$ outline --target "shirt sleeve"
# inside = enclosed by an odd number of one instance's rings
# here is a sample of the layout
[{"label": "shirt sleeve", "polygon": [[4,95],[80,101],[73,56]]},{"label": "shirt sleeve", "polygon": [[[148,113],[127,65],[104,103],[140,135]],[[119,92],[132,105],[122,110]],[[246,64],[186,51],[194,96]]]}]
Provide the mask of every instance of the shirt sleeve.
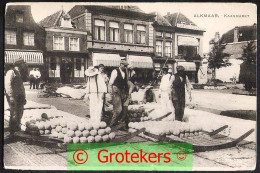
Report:
[{"label": "shirt sleeve", "polygon": [[11,84],[13,79],[15,76],[15,74],[13,70],[9,70],[6,74],[5,79],[5,90],[7,95],[11,97],[13,93]]},{"label": "shirt sleeve", "polygon": [[113,70],[111,74],[110,81],[109,80],[109,85],[113,86],[111,85],[113,85],[115,80],[117,76],[117,71],[115,70]]},{"label": "shirt sleeve", "polygon": [[173,82],[175,81],[175,76],[173,75],[172,74],[169,82],[170,84],[170,88],[174,87],[173,86]]}]

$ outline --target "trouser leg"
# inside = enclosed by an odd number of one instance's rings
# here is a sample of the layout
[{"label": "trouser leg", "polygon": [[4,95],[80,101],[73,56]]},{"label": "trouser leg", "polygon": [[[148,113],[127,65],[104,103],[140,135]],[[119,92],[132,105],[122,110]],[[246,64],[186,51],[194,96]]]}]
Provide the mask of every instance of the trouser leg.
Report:
[{"label": "trouser leg", "polygon": [[97,93],[91,93],[89,96],[89,103],[90,117],[90,121],[92,122],[96,122],[97,117],[96,113],[97,107],[97,103],[98,99],[97,98]]},{"label": "trouser leg", "polygon": [[176,99],[174,102],[173,100],[173,104],[175,109],[175,120],[181,121],[180,118],[180,106],[178,101]]},{"label": "trouser leg", "polygon": [[113,114],[110,124],[110,126],[113,126],[117,124],[118,123],[118,119],[122,111],[122,100],[120,92],[114,92],[113,90],[113,95],[112,99],[113,105]]},{"label": "trouser leg", "polygon": [[104,93],[98,93],[97,96],[97,104],[96,109],[97,107],[96,111],[97,121],[99,121],[100,122],[102,117],[102,113],[104,101]]},{"label": "trouser leg", "polygon": [[161,92],[161,108],[163,112],[167,111],[168,96],[168,93],[164,92]]},{"label": "trouser leg", "polygon": [[185,107],[185,101],[181,101],[180,104],[180,119],[183,120]]}]

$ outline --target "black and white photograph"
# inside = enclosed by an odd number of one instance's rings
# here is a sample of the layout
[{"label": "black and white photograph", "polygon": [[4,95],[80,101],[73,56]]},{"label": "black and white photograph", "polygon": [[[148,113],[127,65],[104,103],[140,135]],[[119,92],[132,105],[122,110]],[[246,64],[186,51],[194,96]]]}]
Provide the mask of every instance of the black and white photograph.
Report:
[{"label": "black and white photograph", "polygon": [[[11,2],[6,4],[4,15],[3,63],[4,79],[3,165],[6,170],[92,170],[103,171],[134,170],[147,171],[156,170],[213,171],[224,171],[255,170],[257,162],[257,91],[256,87],[257,71],[257,5],[252,3],[210,3],[144,2],[140,3],[72,2]],[[148,155],[149,166],[142,164],[142,152]],[[87,146],[80,153],[70,148],[72,146]],[[176,152],[166,146],[173,144],[181,148]],[[99,151],[97,156],[92,154],[95,150]],[[187,144],[189,149],[180,149]],[[108,155],[108,151],[119,152]],[[70,166],[73,161],[77,166]],[[165,163],[171,161],[173,166]],[[99,159],[102,150],[104,155]],[[128,163],[133,166],[124,167]],[[156,145],[159,150],[153,149]]]}]

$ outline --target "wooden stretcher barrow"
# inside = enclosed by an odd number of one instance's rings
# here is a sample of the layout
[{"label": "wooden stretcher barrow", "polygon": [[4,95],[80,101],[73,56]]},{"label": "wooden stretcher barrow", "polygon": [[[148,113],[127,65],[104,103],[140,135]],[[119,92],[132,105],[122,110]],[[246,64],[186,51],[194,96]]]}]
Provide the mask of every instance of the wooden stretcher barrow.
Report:
[{"label": "wooden stretcher barrow", "polygon": [[203,135],[181,138],[177,136],[172,135],[170,136],[165,136],[167,135],[161,136],[157,135],[147,132],[142,133],[147,136],[155,139],[161,141],[159,142],[176,143],[189,143],[193,144],[193,151],[196,152],[200,152],[216,150],[234,147],[254,132],[254,129],[252,129],[242,135],[236,139],[227,138],[227,137],[223,135],[219,135],[219,133],[228,127],[227,125],[224,126],[211,132],[204,131]]}]

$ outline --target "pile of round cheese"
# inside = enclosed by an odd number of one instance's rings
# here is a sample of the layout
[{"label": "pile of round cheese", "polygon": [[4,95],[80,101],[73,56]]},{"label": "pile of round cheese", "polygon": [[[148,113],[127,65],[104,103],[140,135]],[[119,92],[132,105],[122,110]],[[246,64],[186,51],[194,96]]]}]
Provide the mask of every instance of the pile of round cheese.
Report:
[{"label": "pile of round cheese", "polygon": [[128,110],[129,121],[131,122],[135,122],[146,121],[151,119],[152,118],[148,117],[148,113],[146,112],[144,108],[141,108],[135,109],[132,108]]},{"label": "pile of round cheese", "polygon": [[108,125],[103,121],[99,123],[91,124],[87,121],[82,122],[82,119],[73,120],[62,116],[48,116],[45,112],[39,116],[26,116],[22,118],[21,125],[21,130],[25,131],[28,133],[35,135],[50,135],[56,138],[60,139],[64,139],[64,143],[82,143],[103,142],[107,142],[115,137],[115,133],[111,132],[111,128],[106,126]]},{"label": "pile of round cheese", "polygon": [[95,143],[104,142],[109,142],[110,140],[115,138],[115,133],[111,132],[111,128],[106,126],[108,125],[105,122],[95,123],[96,124],[86,123],[68,122],[67,124],[62,122],[59,123],[61,124],[56,124],[56,128],[52,132],[53,137],[63,138],[65,143],[92,143],[97,142]]},{"label": "pile of round cheese", "polygon": [[191,136],[195,136],[203,134],[202,129],[202,128],[197,125],[185,122],[175,121],[168,121],[170,122],[162,121],[147,121],[145,122],[131,122],[128,124],[129,128],[129,132],[133,132],[142,128],[145,128],[147,132],[157,135],[174,135],[182,138]]}]

